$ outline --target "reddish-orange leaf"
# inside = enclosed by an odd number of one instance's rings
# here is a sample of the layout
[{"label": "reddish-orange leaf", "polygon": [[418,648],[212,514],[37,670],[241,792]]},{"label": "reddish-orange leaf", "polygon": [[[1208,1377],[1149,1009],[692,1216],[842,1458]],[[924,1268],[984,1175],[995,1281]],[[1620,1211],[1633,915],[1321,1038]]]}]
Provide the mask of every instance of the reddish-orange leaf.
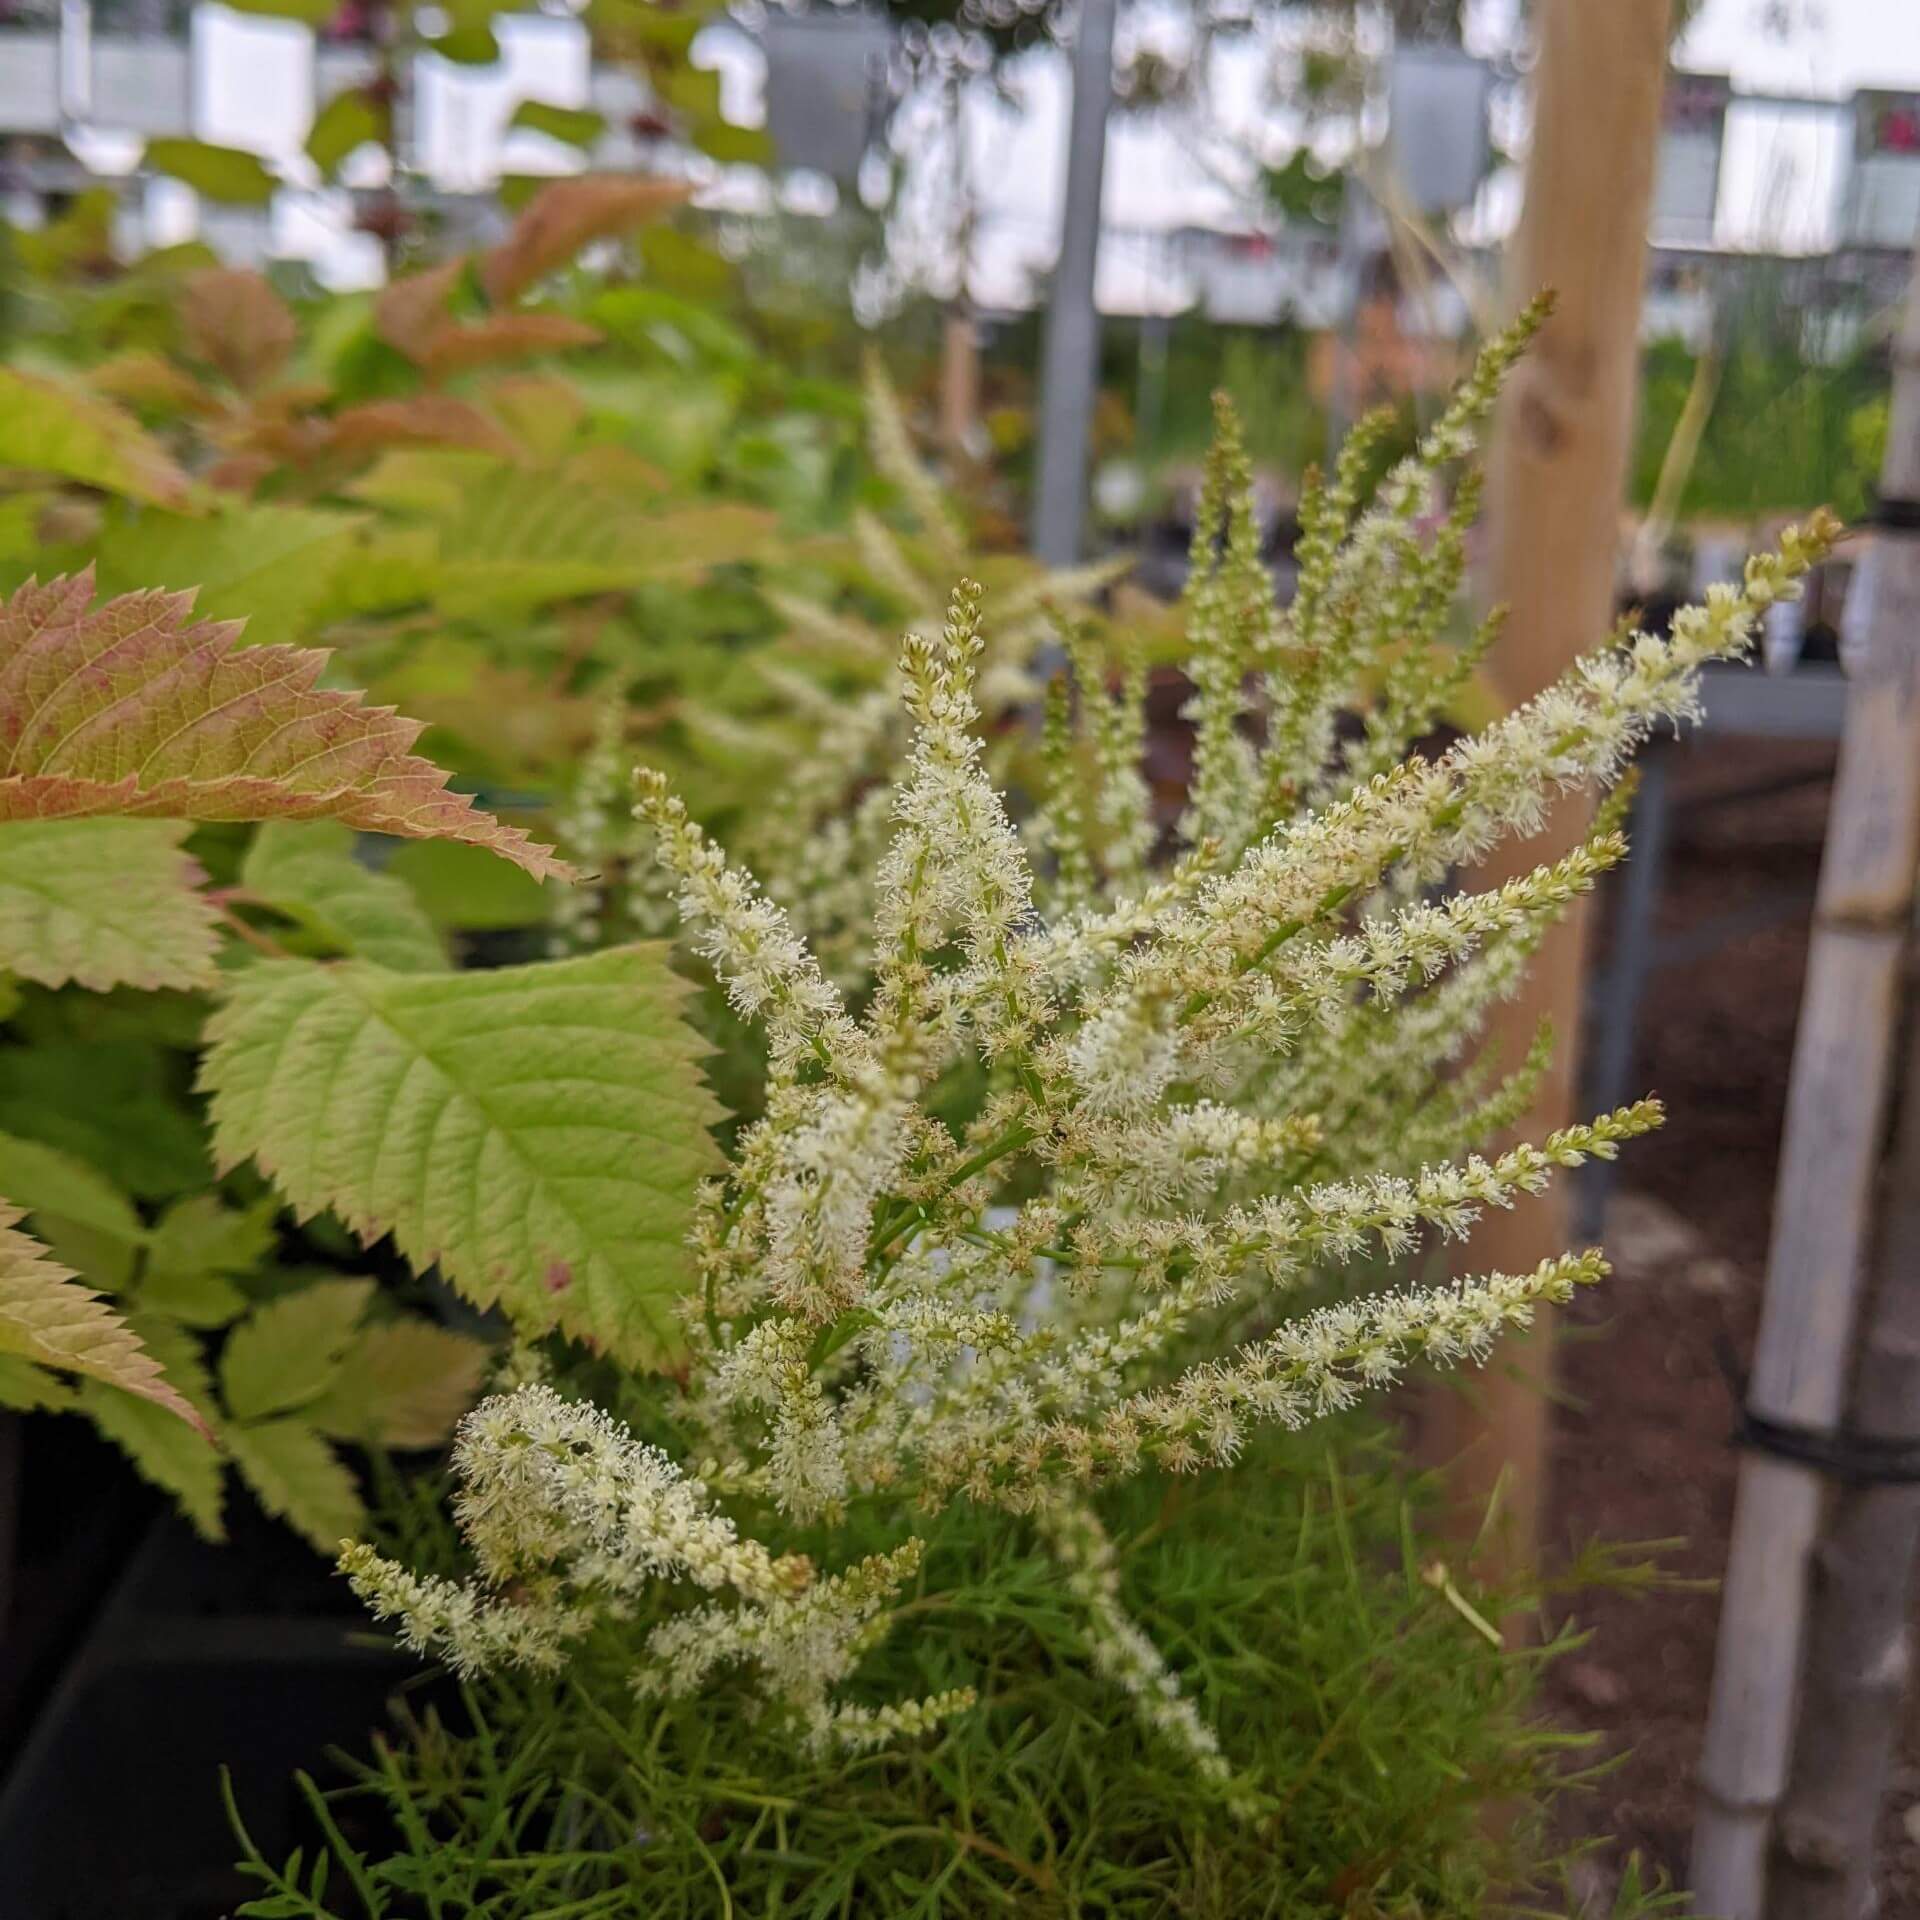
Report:
[{"label": "reddish-orange leaf", "polygon": [[496,302],[509,300],[576,255],[590,242],[628,231],[682,204],[692,191],[687,183],[664,179],[611,175],[589,175],[558,180],[542,189],[518,217],[506,240],[482,257],[479,277],[488,297]]},{"label": "reddish-orange leaf", "polygon": [[190,622],[192,595],[142,591],[94,606],[91,571],[42,586],[31,581],[0,605],[0,821],[117,815],[220,821],[329,817],[360,829],[414,838],[446,838],[490,848],[540,878],[569,873],[548,848],[475,808],[469,796],[447,790],[447,773],[411,752],[422,724],[316,684],[328,655],[285,645],[236,649],[239,622]]},{"label": "reddish-orange leaf", "polygon": [[188,280],[180,305],[181,326],[192,356],[217,369],[236,387],[247,391],[273,376],[286,363],[298,338],[293,312],[260,274],[242,269],[211,268],[195,274]]},{"label": "reddish-orange leaf", "polygon": [[492,418],[470,403],[447,395],[426,393],[403,399],[373,402],[350,408],[335,416],[330,446],[341,453],[360,453],[406,446],[455,447],[513,455],[519,446]]}]

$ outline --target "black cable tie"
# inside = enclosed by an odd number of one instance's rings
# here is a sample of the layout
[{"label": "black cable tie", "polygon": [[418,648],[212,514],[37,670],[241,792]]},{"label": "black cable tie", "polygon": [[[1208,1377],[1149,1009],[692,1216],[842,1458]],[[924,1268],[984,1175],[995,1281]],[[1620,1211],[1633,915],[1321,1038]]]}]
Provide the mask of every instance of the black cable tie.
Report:
[{"label": "black cable tie", "polygon": [[1920,1436],[1887,1436],[1860,1432],[1844,1424],[1830,1432],[1756,1413],[1747,1402],[1747,1382],[1726,1336],[1718,1335],[1715,1341],[1716,1358],[1735,1401],[1735,1421],[1728,1442],[1733,1447],[1792,1461],[1842,1485],[1859,1488],[1920,1484]]}]

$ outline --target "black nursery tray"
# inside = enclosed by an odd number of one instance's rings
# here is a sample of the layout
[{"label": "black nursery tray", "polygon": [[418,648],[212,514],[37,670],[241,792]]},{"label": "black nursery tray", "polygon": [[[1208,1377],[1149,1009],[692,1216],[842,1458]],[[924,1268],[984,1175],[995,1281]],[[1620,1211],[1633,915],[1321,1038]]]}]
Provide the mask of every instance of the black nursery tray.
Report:
[{"label": "black nursery tray", "polygon": [[0,1906],[6,1920],[215,1920],[256,1889],[231,1871],[237,1848],[220,1801],[218,1769],[231,1768],[250,1828],[270,1857],[292,1846],[294,1769],[317,1767],[329,1746],[362,1747],[394,1686],[413,1666],[373,1638],[342,1583],[300,1543],[253,1510],[238,1508],[228,1545],[208,1547],[171,1513],[155,1521],[101,1606],[0,1786]]}]

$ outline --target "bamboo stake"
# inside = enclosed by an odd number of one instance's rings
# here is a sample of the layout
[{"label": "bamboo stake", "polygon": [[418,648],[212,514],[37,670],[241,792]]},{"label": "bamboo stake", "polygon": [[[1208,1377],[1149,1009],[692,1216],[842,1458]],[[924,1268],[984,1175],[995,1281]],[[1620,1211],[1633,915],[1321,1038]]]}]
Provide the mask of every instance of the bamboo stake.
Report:
[{"label": "bamboo stake", "polygon": [[[1556,311],[1509,384],[1490,459],[1491,598],[1510,610],[1491,668],[1507,702],[1530,698],[1612,625],[1619,524],[1634,413],[1647,226],[1668,45],[1670,0],[1544,0],[1536,9],[1535,107],[1523,213],[1510,255],[1507,300],[1515,308],[1549,286],[1557,295]],[[1462,1533],[1475,1533],[1502,1484],[1501,1523],[1488,1537],[1493,1572],[1534,1562],[1545,1469],[1546,1401],[1541,1390],[1551,1373],[1551,1335],[1544,1324],[1508,1348],[1509,1367],[1479,1377],[1472,1397],[1445,1389],[1433,1395],[1424,1443],[1429,1459],[1447,1463],[1448,1498]],[[1559,1036],[1554,1065],[1520,1131],[1532,1139],[1571,1120],[1585,935],[1578,909],[1544,943],[1523,992],[1494,1015],[1489,1041],[1517,1061],[1545,1015]],[[1516,1211],[1495,1213],[1474,1234],[1474,1263],[1522,1272],[1565,1247],[1571,1225],[1563,1187]],[[1567,803],[1541,837],[1499,848],[1481,871],[1489,887],[1569,850],[1587,830],[1587,808]]]},{"label": "bamboo stake", "polygon": [[[1880,556],[1867,656],[1850,691],[1792,1075],[1765,1300],[1747,1402],[1755,1415],[1831,1435],[1841,1423],[1867,1265],[1868,1231],[1887,1109],[1920,835],[1920,539],[1890,535]],[[1749,1454],[1739,1476],[1694,1839],[1692,1882],[1699,1909],[1725,1920],[1762,1920],[1770,1842],[1788,1779],[1808,1620],[1809,1584],[1825,1489],[1818,1471],[1769,1454]],[[1920,253],[1897,357],[1883,496],[1910,499],[1920,492]]]},{"label": "bamboo stake", "polygon": [[[1772,1920],[1860,1920],[1876,1911],[1872,1878],[1873,1840],[1914,1660],[1910,1612],[1916,1551],[1920,1546],[1920,1485],[1853,1485],[1837,1490],[1815,1561],[1806,1668],[1792,1768],[1775,1838],[1766,1909]],[[1863,1337],[1850,1428],[1861,1435],[1898,1440],[1920,1428],[1920,1022],[1910,1012],[1896,1142],[1883,1172],[1872,1303]]]}]

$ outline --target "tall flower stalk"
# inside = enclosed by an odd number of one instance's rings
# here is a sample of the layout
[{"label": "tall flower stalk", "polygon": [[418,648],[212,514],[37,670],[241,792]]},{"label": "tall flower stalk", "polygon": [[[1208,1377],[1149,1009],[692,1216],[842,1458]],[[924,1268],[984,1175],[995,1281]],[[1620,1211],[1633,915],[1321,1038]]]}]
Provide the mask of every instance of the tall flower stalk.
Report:
[{"label": "tall flower stalk", "polygon": [[[1592,651],[1535,699],[1432,759],[1411,752],[1492,632],[1448,639],[1473,501],[1473,440],[1539,311],[1497,340],[1421,446],[1367,493],[1368,435],[1307,498],[1298,596],[1279,612],[1253,537],[1247,465],[1226,411],[1203,499],[1186,604],[1197,759],[1187,808],[1157,862],[1141,773],[1137,671],[1113,684],[1078,633],[1045,730],[1050,779],[1037,815],[1017,823],[985,771],[976,688],[990,609],[963,581],[938,632],[907,637],[899,670],[911,744],[853,840],[879,840],[871,879],[834,897],[864,922],[832,939],[871,958],[863,979],[828,970],[771,887],[730,863],[656,774],[640,774],[638,806],[695,948],[766,1043],[767,1104],[704,1199],[693,1238],[703,1284],[684,1304],[685,1368],[649,1387],[687,1447],[683,1466],[542,1383],[499,1394],[469,1417],[455,1453],[459,1517],[477,1569],[465,1584],[424,1579],[358,1545],[342,1563],[372,1609],[460,1669],[558,1665],[587,1633],[628,1634],[640,1690],[682,1696],[735,1674],[810,1743],[861,1749],[917,1733],[971,1702],[964,1686],[921,1701],[860,1701],[859,1662],[920,1570],[913,1514],[973,1501],[1028,1517],[1085,1610],[1091,1660],[1138,1701],[1143,1724],[1243,1811],[1259,1803],[1122,1602],[1095,1503],[1102,1482],[1148,1471],[1192,1473],[1232,1462],[1261,1424],[1297,1427],[1389,1386],[1412,1364],[1461,1365],[1607,1272],[1597,1250],[1441,1286],[1378,1283],[1429,1237],[1450,1239],[1660,1123],[1651,1100],[1489,1155],[1478,1148],[1522,1111],[1549,1037],[1518,1063],[1477,1057],[1487,1010],[1513,990],[1542,932],[1624,854],[1614,806],[1573,853],[1489,892],[1458,888],[1457,875],[1576,788],[1613,786],[1652,728],[1693,714],[1700,667],[1747,653],[1765,609],[1790,596],[1836,532],[1820,515],[1656,637],[1630,632]],[[898,1515],[898,1546],[831,1572],[790,1546],[831,1535],[856,1500]],[[956,1124],[952,1089],[982,1087]]]}]

